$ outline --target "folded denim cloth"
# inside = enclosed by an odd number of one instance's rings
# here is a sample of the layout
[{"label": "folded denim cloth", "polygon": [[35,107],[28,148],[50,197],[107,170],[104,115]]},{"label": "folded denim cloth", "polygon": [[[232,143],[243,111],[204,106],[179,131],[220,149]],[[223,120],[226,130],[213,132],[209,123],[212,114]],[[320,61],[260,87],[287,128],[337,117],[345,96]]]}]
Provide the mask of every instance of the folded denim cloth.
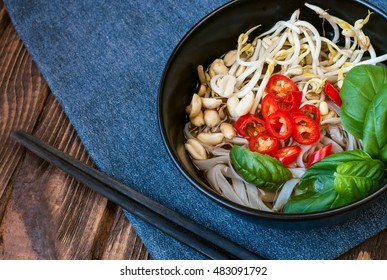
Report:
[{"label": "folded denim cloth", "polygon": [[[272,259],[329,259],[334,258],[387,227],[387,195],[353,220],[337,226],[305,231],[289,231],[267,228],[247,221],[210,200],[191,186],[176,168],[167,154],[160,135],[157,119],[157,103],[158,85],[165,65],[174,47],[189,29],[208,13],[227,2],[223,0],[165,0],[161,1],[119,0],[68,0],[4,0],[15,27],[51,89],[63,107],[91,156],[100,169],[169,207],[173,208],[255,252]],[[165,235],[136,217],[127,215],[153,257],[157,259],[203,259],[203,256]],[[386,11],[387,4],[386,0],[374,0],[374,4]]]}]

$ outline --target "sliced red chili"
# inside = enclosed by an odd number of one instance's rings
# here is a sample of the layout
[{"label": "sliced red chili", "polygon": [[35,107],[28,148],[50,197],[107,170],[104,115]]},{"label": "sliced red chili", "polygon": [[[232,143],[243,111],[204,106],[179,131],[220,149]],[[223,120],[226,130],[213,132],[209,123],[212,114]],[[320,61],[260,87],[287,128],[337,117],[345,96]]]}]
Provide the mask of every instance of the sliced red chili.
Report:
[{"label": "sliced red chili", "polygon": [[315,106],[311,104],[304,104],[300,109],[301,112],[307,115],[312,119],[318,124],[320,123],[320,109]]},{"label": "sliced red chili", "polygon": [[327,81],[326,80],[324,90],[327,95],[339,106],[343,105],[342,104],[342,101],[340,97],[339,92],[334,86]]},{"label": "sliced red chili", "polygon": [[298,143],[308,145],[312,144],[316,142],[320,139],[320,132],[319,125],[312,119],[308,116],[301,112],[295,112],[292,114],[295,125],[293,133],[293,137]]},{"label": "sliced red chili", "polygon": [[286,111],[291,112],[298,110],[301,104],[302,94],[299,90],[297,86],[291,79],[284,75],[280,74],[273,74],[270,78],[266,87],[267,94],[273,96],[277,102],[279,108]]},{"label": "sliced red chili", "polygon": [[299,90],[296,85],[291,79],[284,75],[280,74],[273,74],[268,81],[266,88],[266,91],[270,94],[275,95],[273,96],[277,99],[284,99],[288,94],[289,93],[295,91],[299,91]]},{"label": "sliced red chili", "polygon": [[299,146],[287,146],[282,148],[281,148],[274,153],[273,156],[283,163],[284,165],[288,165],[296,160],[301,151],[301,147]]},{"label": "sliced red chili", "polygon": [[331,143],[324,146],[318,150],[314,152],[309,156],[307,166],[308,167],[324,158],[329,155],[331,154],[332,146],[332,144]]},{"label": "sliced red chili", "polygon": [[293,112],[298,110],[301,104],[302,96],[302,92],[297,90],[298,91],[293,91],[288,93],[284,99],[277,99],[277,102],[280,108],[289,112]]},{"label": "sliced red chili", "polygon": [[269,115],[273,113],[279,109],[279,107],[276,100],[273,95],[269,94],[268,94],[262,99],[261,112],[261,113],[264,119],[266,119]]},{"label": "sliced red chili", "polygon": [[266,127],[269,134],[275,137],[280,140],[282,140],[286,139],[292,135],[294,128],[294,124],[291,115],[287,112],[282,110],[278,110],[273,113],[267,117],[266,122]]},{"label": "sliced red chili", "polygon": [[250,139],[249,142],[249,149],[254,152],[257,152],[263,154],[267,154],[271,155],[275,152],[276,152],[279,146],[278,140],[274,137],[270,135],[266,134],[262,134],[257,136]]},{"label": "sliced red chili", "polygon": [[261,119],[251,114],[247,114],[242,116],[234,123],[234,128],[235,128],[238,134],[245,138],[255,137],[256,136],[266,132],[265,122]]}]

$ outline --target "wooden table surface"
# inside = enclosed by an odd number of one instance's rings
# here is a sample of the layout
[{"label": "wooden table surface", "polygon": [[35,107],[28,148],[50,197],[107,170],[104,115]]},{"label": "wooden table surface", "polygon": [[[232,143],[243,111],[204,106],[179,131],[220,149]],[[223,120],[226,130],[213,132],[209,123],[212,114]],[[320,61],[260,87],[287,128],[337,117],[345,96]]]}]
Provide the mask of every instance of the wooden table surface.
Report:
[{"label": "wooden table surface", "polygon": [[[93,164],[80,140],[61,107],[51,92],[14,29],[2,0],[0,0],[0,207],[0,259],[10,259],[14,260],[31,259],[117,259],[145,260],[152,259],[119,207],[97,194],[59,170],[21,147],[10,138],[11,133],[21,129],[34,135],[65,152],[91,165]],[[384,231],[341,256],[339,259],[387,259],[387,231]]]}]

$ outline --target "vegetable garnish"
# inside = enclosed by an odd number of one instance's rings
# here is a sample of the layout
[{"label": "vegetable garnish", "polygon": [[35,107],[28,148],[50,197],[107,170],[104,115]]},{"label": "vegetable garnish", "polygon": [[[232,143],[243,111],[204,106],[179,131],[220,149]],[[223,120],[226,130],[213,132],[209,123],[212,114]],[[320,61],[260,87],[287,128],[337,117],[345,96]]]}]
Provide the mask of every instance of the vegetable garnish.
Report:
[{"label": "vegetable garnish", "polygon": [[249,149],[254,152],[257,152],[263,154],[267,154],[271,155],[278,150],[279,145],[278,140],[274,137],[268,134],[261,134],[249,140]]},{"label": "vegetable garnish", "polygon": [[339,92],[334,86],[327,81],[325,83],[324,90],[325,92],[329,97],[331,99],[339,106],[343,105],[342,104],[342,101],[340,97]]},{"label": "vegetable garnish", "polygon": [[355,67],[349,71],[345,78],[342,89],[340,91],[340,95],[343,101],[340,111],[341,120],[347,131],[356,137],[361,139],[363,138],[364,124],[366,114],[373,98],[386,83],[387,85],[387,70],[384,66],[363,65]]},{"label": "vegetable garnish", "polygon": [[304,4],[333,26],[332,38],[324,38],[311,23],[299,19],[300,11],[295,11],[287,21],[279,21],[270,29],[253,38],[257,31],[255,27],[240,35],[237,41],[237,47],[216,59],[206,68],[201,65],[197,68],[200,84],[186,109],[188,120],[184,132],[187,141],[185,147],[197,168],[203,172],[212,188],[220,194],[233,202],[264,211],[300,213],[325,210],[339,207],[365,197],[381,185],[385,177],[384,167],[387,162],[387,100],[387,71],[385,67],[369,65],[387,60],[387,53],[377,57],[371,42],[361,28],[372,19],[369,13],[365,19],[360,19],[353,25],[328,13],[323,9],[313,5]]},{"label": "vegetable garnish", "polygon": [[320,129],[318,124],[311,118],[305,114],[301,112],[296,112],[292,114],[294,121],[295,125],[293,133],[293,137],[298,143],[306,145],[310,145],[316,142],[320,139]]},{"label": "vegetable garnish", "polygon": [[268,94],[263,98],[261,108],[261,113],[264,119],[266,119],[269,115],[273,113],[279,109],[279,106],[276,99],[275,99],[273,95]]},{"label": "vegetable garnish", "polygon": [[294,130],[294,123],[290,114],[287,112],[283,110],[278,110],[273,113],[267,117],[266,122],[266,127],[269,133],[270,134],[280,140],[284,140],[290,137],[292,134]]},{"label": "vegetable garnish", "polygon": [[332,144],[331,143],[324,146],[311,154],[308,159],[307,167],[309,167],[313,164],[317,162],[331,154],[332,146]]},{"label": "vegetable garnish", "polygon": [[380,159],[387,164],[387,84],[385,84],[378,92],[375,96],[368,109],[367,113],[365,117],[364,125],[363,138],[363,144],[364,150],[374,158]]},{"label": "vegetable garnish", "polygon": [[307,115],[312,119],[318,124],[320,123],[320,120],[321,116],[319,108],[311,104],[304,104],[300,109],[301,112]]},{"label": "vegetable garnish", "polygon": [[362,198],[366,196],[380,186],[381,181],[385,176],[385,168],[383,163],[379,160],[372,159],[368,154],[360,150],[354,150],[333,154],[316,163],[306,170],[299,183],[294,195],[289,200],[284,208],[284,212],[289,213],[297,213],[312,212],[326,210],[342,206]]},{"label": "vegetable garnish", "polygon": [[273,96],[276,101],[279,108],[284,110],[290,112],[296,111],[299,107],[301,103],[302,96],[302,92],[298,88],[297,86],[291,79],[284,75],[280,74],[273,74],[270,78],[267,85],[266,90],[269,95]]},{"label": "vegetable garnish", "polygon": [[273,156],[285,165],[288,165],[294,162],[297,158],[301,151],[301,147],[299,146],[286,146],[276,151],[273,155]]},{"label": "vegetable garnish", "polygon": [[236,145],[232,147],[230,154],[230,159],[235,169],[247,182],[255,184],[265,190],[277,190],[281,185],[292,177],[291,172],[277,160],[270,156],[258,153],[252,152],[242,147]]},{"label": "vegetable garnish", "polygon": [[251,114],[247,114],[239,118],[237,122],[235,122],[234,126],[237,132],[238,133],[243,137],[248,138],[255,137],[261,134],[266,132],[265,122],[259,118]]},{"label": "vegetable garnish", "polygon": [[284,100],[290,94],[295,91],[299,91],[299,90],[295,83],[290,79],[286,76],[281,74],[273,74],[268,81],[266,89],[267,93],[272,95],[278,100]]}]

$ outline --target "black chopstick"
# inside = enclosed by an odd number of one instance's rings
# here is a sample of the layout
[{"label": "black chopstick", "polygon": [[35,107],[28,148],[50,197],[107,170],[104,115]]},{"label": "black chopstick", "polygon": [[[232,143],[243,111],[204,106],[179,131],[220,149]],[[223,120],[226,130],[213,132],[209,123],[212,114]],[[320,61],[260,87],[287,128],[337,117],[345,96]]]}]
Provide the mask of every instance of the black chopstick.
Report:
[{"label": "black chopstick", "polygon": [[94,190],[120,206],[125,210],[151,224],[165,233],[201,253],[211,259],[266,259],[219,235],[213,231],[190,219],[183,215],[168,208],[131,188],[101,172],[69,156],[43,142],[39,139],[22,131],[12,133],[12,137],[25,147],[40,157],[56,166]]}]

